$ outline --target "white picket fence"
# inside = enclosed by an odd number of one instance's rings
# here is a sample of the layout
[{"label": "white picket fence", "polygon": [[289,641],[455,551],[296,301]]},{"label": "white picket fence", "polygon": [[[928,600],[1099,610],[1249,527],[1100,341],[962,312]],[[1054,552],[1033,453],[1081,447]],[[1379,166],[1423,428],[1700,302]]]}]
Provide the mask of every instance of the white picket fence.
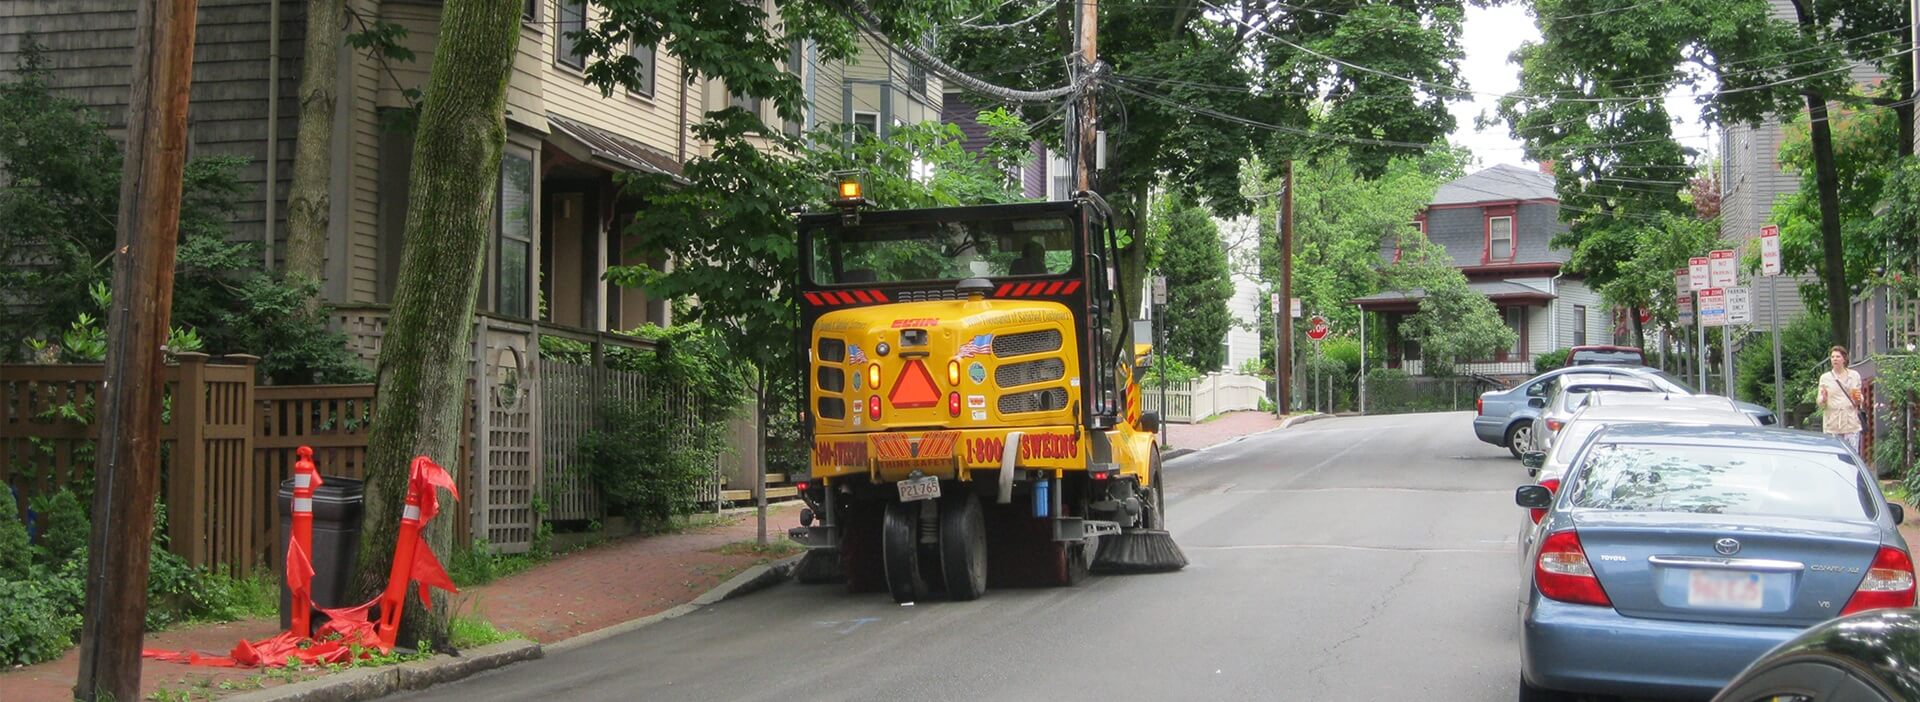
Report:
[{"label": "white picket fence", "polygon": [[1142,386],[1143,411],[1158,412],[1165,421],[1180,423],[1196,422],[1221,413],[1257,409],[1267,390],[1265,382],[1257,377],[1236,374],[1214,373],[1184,386],[1170,383],[1164,396],[1163,406],[1161,389],[1156,385]]}]

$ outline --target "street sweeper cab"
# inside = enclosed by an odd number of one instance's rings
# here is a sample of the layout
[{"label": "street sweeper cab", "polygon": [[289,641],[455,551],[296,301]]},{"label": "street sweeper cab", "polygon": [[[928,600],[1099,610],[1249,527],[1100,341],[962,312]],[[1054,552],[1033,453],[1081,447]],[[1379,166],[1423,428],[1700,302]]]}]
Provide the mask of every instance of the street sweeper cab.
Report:
[{"label": "street sweeper cab", "polygon": [[1067,201],[888,211],[868,209],[855,180],[840,183],[833,211],[803,215],[799,222],[801,328],[806,395],[804,422],[812,441],[809,478],[800,491],[808,506],[792,536],[810,548],[797,573],[804,581],[844,580],[853,591],[886,590],[903,603],[934,593],[967,601],[998,585],[1073,585],[1092,569],[1125,572],[1176,570],[1187,562],[1167,533],[1156,414],[1143,413],[1133,375],[1143,347],[1134,346],[1127,314],[1140,299],[1115,288],[1113,214],[1098,195],[1086,191]]}]

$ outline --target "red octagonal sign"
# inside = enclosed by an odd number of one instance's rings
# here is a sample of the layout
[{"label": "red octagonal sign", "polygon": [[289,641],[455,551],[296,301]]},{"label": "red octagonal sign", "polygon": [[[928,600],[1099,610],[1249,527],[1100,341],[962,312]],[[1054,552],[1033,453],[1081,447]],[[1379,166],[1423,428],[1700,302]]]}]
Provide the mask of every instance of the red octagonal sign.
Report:
[{"label": "red octagonal sign", "polygon": [[1310,327],[1306,335],[1312,340],[1317,342],[1322,340],[1328,336],[1330,332],[1326,319],[1318,314],[1310,318]]}]

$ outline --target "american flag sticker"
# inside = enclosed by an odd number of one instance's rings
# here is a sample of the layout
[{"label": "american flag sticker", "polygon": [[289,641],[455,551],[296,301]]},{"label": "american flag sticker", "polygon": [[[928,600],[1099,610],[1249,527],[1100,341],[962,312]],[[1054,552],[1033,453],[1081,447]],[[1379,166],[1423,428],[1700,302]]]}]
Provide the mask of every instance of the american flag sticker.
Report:
[{"label": "american flag sticker", "polygon": [[992,334],[982,334],[975,337],[963,345],[956,351],[955,360],[965,359],[970,357],[991,355]]},{"label": "american flag sticker", "polygon": [[849,345],[847,357],[849,364],[863,365],[867,363],[868,359],[863,350],[857,345]]}]

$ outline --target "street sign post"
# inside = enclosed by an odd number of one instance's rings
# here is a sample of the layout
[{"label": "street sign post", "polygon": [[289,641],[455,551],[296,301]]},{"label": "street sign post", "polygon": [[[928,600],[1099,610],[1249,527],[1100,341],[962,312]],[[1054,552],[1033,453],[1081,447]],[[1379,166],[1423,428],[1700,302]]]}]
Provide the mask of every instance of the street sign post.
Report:
[{"label": "street sign post", "polygon": [[1298,297],[1293,297],[1291,300],[1291,311],[1290,316],[1295,319],[1301,318],[1303,316],[1302,309],[1302,299]]},{"label": "street sign post", "polygon": [[1682,326],[1688,326],[1694,324],[1694,317],[1692,301],[1690,294],[1682,293],[1676,296],[1675,300],[1677,311],[1677,323]]},{"label": "street sign post", "polygon": [[1688,268],[1679,268],[1674,271],[1675,290],[1680,293],[1687,293],[1693,291],[1690,282],[1690,274]]},{"label": "street sign post", "polygon": [[1167,303],[1167,280],[1165,276],[1154,276],[1153,280],[1152,303],[1158,305],[1163,305]]},{"label": "street sign post", "polygon": [[1736,268],[1737,260],[1733,249],[1715,250],[1709,253],[1709,287],[1718,288],[1728,288],[1737,285],[1737,275]]},{"label": "street sign post", "polygon": [[1709,261],[1708,257],[1701,256],[1689,258],[1688,275],[1688,290],[1697,291],[1703,290],[1709,287]]},{"label": "street sign post", "polygon": [[1727,324],[1727,297],[1726,290],[1721,288],[1709,288],[1699,291],[1699,306],[1698,313],[1703,327],[1719,327]]},{"label": "street sign post", "polygon": [[1306,336],[1317,344],[1328,336],[1330,332],[1326,318],[1319,315],[1314,315],[1310,320],[1310,325]]},{"label": "street sign post", "polygon": [[1767,287],[1769,302],[1769,325],[1771,329],[1774,372],[1774,393],[1775,416],[1784,418],[1783,373],[1781,331],[1778,316],[1778,299],[1779,275],[1782,270],[1780,261],[1779,228],[1774,225],[1765,225],[1761,230],[1762,276],[1767,278]]}]

